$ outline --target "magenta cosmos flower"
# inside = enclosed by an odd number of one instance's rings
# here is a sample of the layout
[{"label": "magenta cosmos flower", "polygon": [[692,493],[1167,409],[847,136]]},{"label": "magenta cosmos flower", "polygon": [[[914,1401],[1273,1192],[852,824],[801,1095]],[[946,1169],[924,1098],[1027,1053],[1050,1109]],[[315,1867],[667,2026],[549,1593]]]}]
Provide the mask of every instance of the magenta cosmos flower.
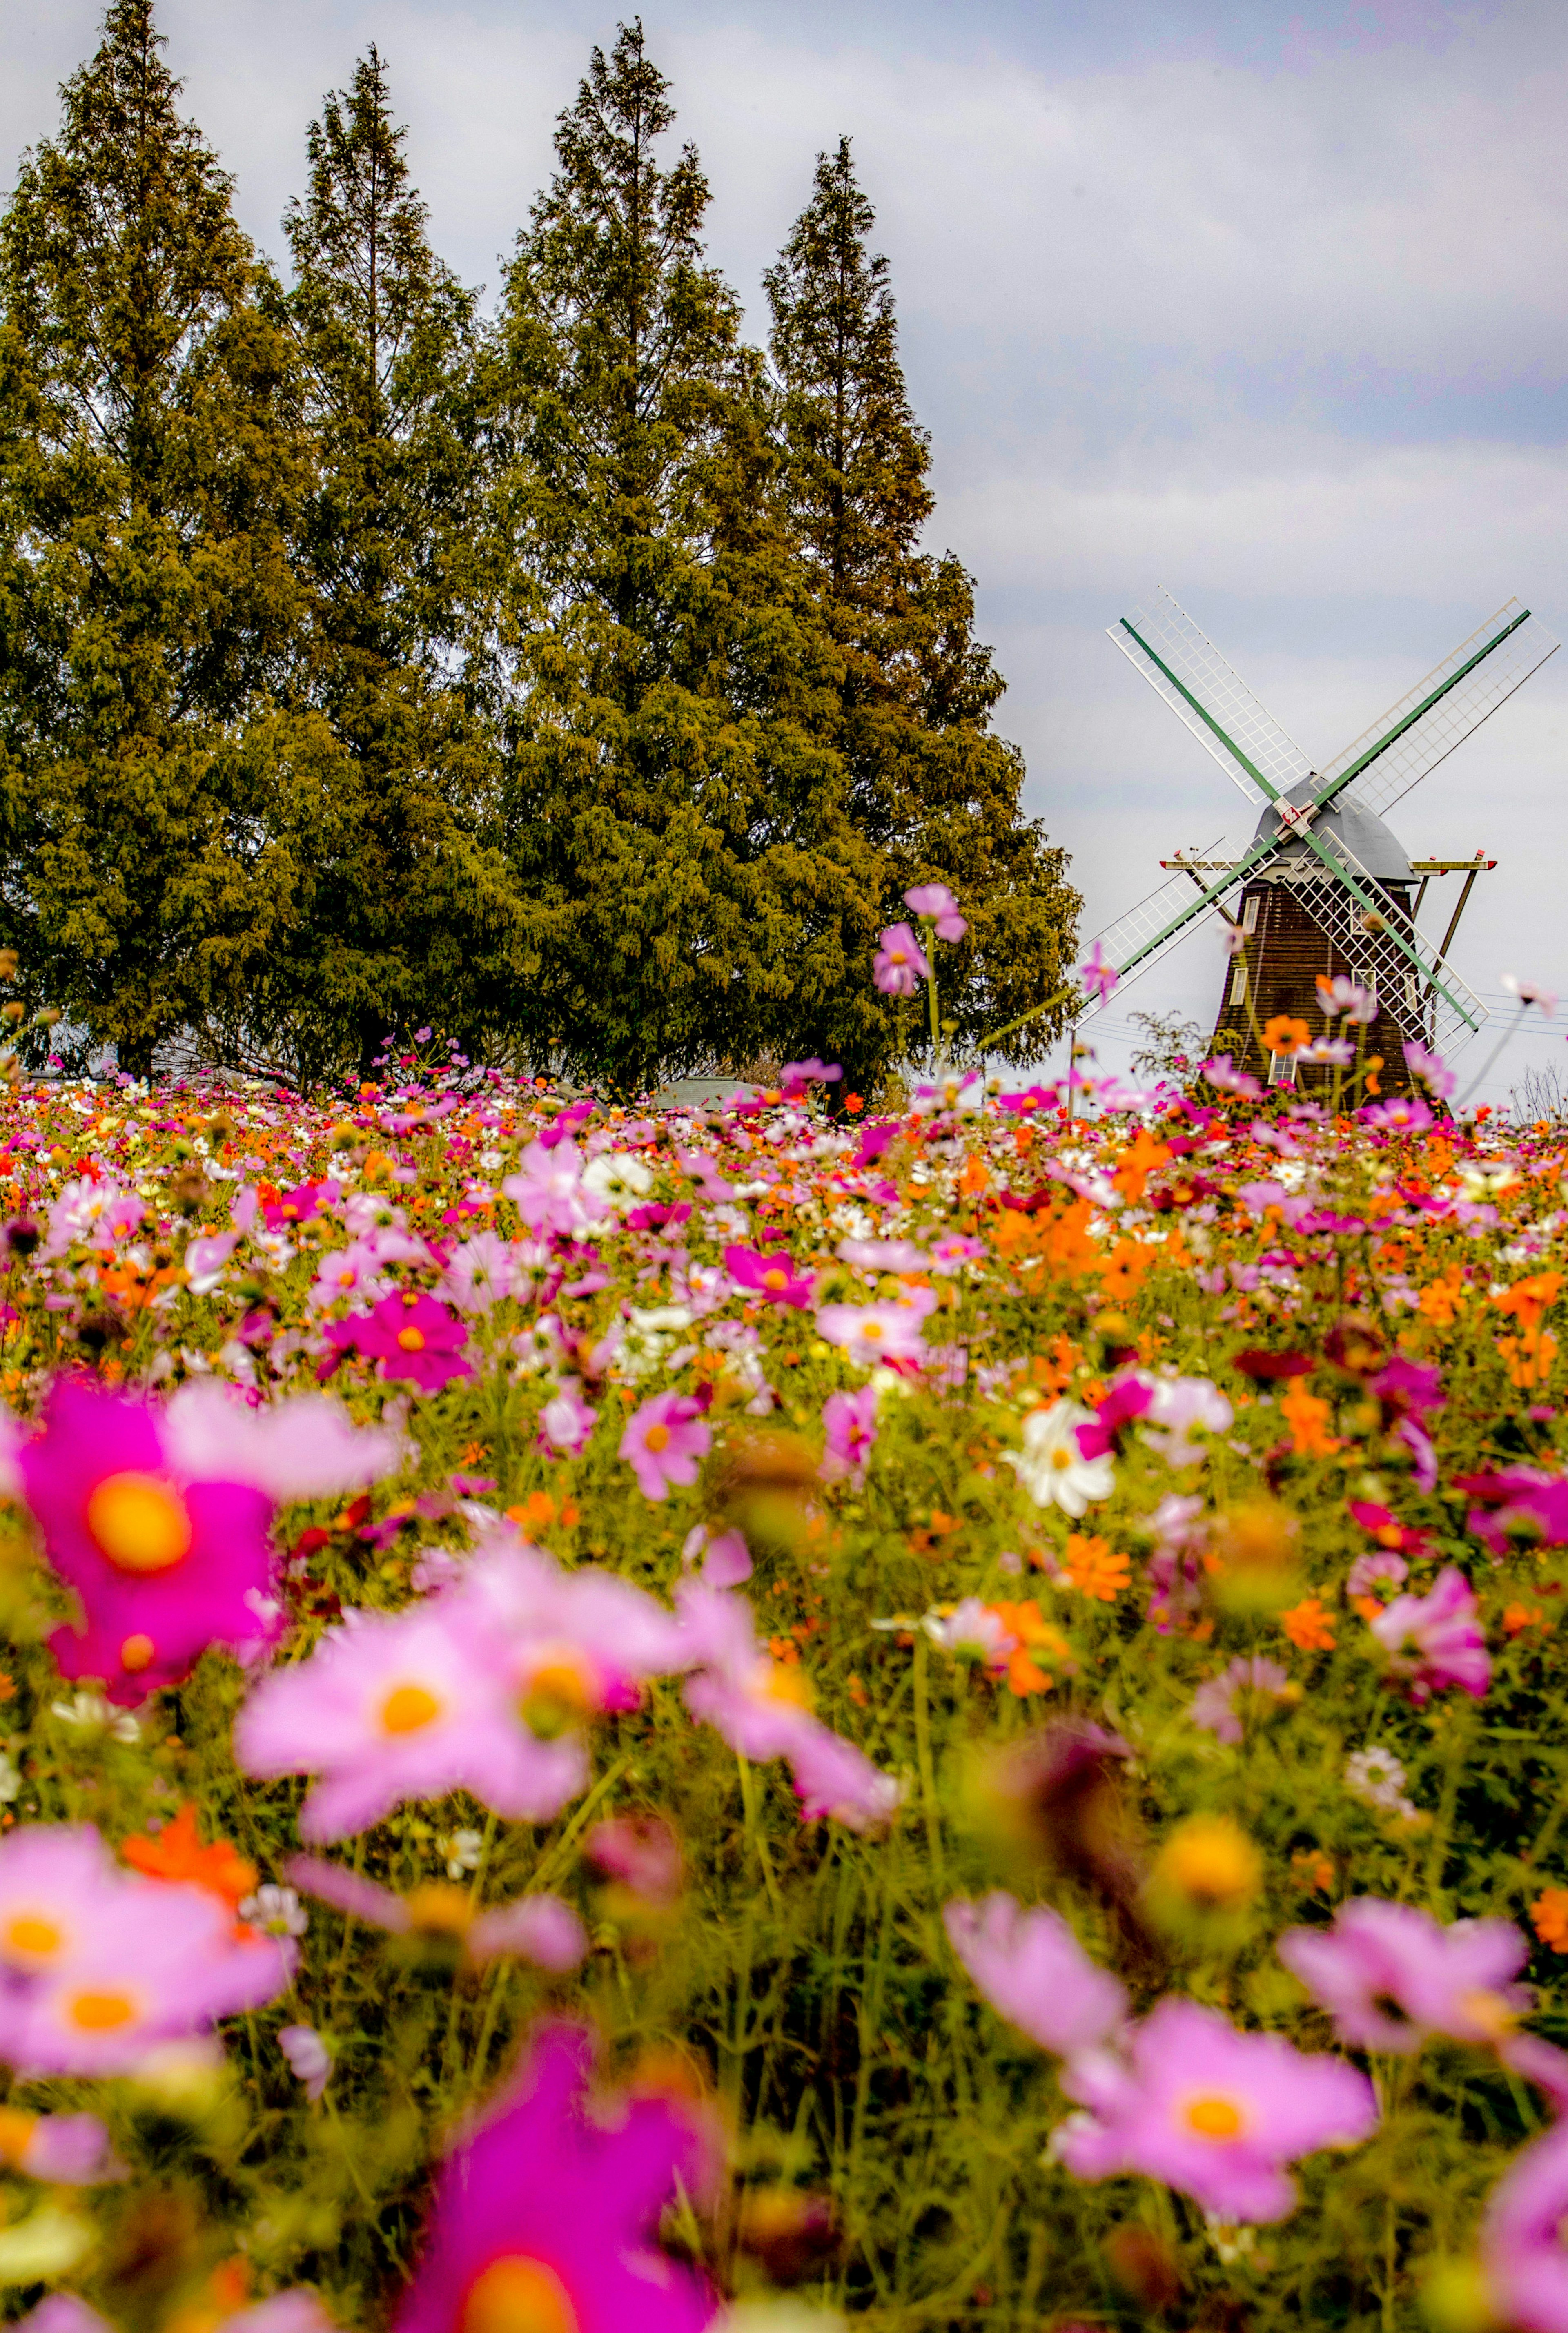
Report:
[{"label": "magenta cosmos flower", "polygon": [[1529,1944],[1515,1925],[1500,1919],[1463,1920],[1445,1927],[1416,1906],[1360,1896],[1340,1906],[1329,1929],[1292,1928],[1278,1940],[1278,1956],[1332,2016],[1340,2037],[1356,2047],[1401,2053],[1415,2051],[1434,2032],[1465,2041],[1496,2041],[1506,2034],[1515,2018],[1532,2004],[1529,1992],[1508,1983],[1528,1957]]},{"label": "magenta cosmos flower", "polygon": [[111,1699],[128,1705],[186,1675],[209,1644],[236,1651],[263,1648],[278,1633],[283,1615],[270,1597],[274,1568],[270,1531],[276,1502],[358,1486],[397,1463],[390,1436],[358,1434],[334,1403],[313,1398],[257,1414],[215,1385],[183,1387],[164,1408],[103,1391],[84,1377],[57,1380],[45,1403],[40,1429],[17,1454],[20,1482],[53,1567],[82,1600],[84,1627],[54,1631],[50,1647],[64,1676],[102,1678]]},{"label": "magenta cosmos flower", "polygon": [[789,1256],[776,1253],[767,1256],[737,1245],[730,1245],[724,1252],[725,1267],[737,1288],[758,1295],[770,1303],[803,1311],[810,1307],[814,1292],[814,1275],[795,1271]]},{"label": "magenta cosmos flower", "polygon": [[1480,2257],[1494,2321],[1525,2333],[1568,2333],[1568,2252],[1562,2233],[1568,2215],[1568,2123],[1560,2122],[1520,2152],[1490,2198],[1480,2233]]},{"label": "magenta cosmos flower", "polygon": [[1044,1906],[1024,1912],[1011,1896],[998,1890],[978,1904],[957,1899],[946,1906],[943,1920],[952,1946],[979,1991],[1000,2015],[1052,2054],[1066,2057],[1100,2044],[1122,2022],[1127,1998],[1118,1980],[1091,1962],[1063,1917]]},{"label": "magenta cosmos flower", "polygon": [[1465,1576],[1451,1565],[1441,1570],[1428,1596],[1401,1595],[1369,1624],[1372,1634],[1391,1656],[1393,1667],[1407,1678],[1410,1698],[1419,1704],[1429,1698],[1432,1692],[1454,1685],[1478,1699],[1486,1695],[1490,1683],[1490,1664],[1483,1632],[1476,1620],[1477,1600]]},{"label": "magenta cosmos flower", "polygon": [[427,1393],[438,1391],[455,1378],[472,1376],[472,1365],[462,1354],[469,1330],[431,1296],[408,1291],[394,1291],[382,1298],[369,1313],[353,1314],[342,1321],[329,1323],[323,1332],[326,1340],[344,1351],[351,1347],[379,1362],[380,1375],[388,1381],[409,1381]]},{"label": "magenta cosmos flower", "polygon": [[95,1829],[50,1825],[19,1829],[0,1844],[0,2055],[24,2075],[107,2076],[131,2069],[155,2043],[203,2031],[218,2019],[273,2001],[290,1982],[295,1954],[293,1944],[238,1927],[222,1899],[197,1887],[140,1877],[115,1864]]},{"label": "magenta cosmos flower", "polygon": [[1283,2166],[1318,2148],[1360,2144],[1375,2127],[1379,2110],[1367,2077],[1336,2058],[1302,2055],[1275,2035],[1237,2032],[1222,2015],[1190,2002],[1169,1996],[1132,2033],[1129,2057],[1092,2051],[1071,2060],[1061,2077],[1063,2091],[1088,2110],[1057,2127],[1053,2148],[1074,2176],[1091,2180],[1140,2172],[1189,2195],[1216,2218],[1228,2223],[1278,2221],[1294,2209],[1298,2191]]},{"label": "magenta cosmos flower", "polygon": [[699,1462],[711,1448],[712,1437],[697,1400],[669,1391],[646,1402],[629,1420],[619,1445],[619,1456],[632,1466],[641,1491],[648,1499],[662,1502],[671,1485],[688,1486],[695,1483]]},{"label": "magenta cosmos flower", "polygon": [[912,995],[919,980],[929,977],[929,965],[909,925],[906,922],[888,926],[880,936],[880,944],[872,966],[875,986],[883,994],[903,996]]},{"label": "magenta cosmos flower", "polygon": [[613,2119],[589,2114],[585,2094],[593,2056],[591,2038],[580,2028],[552,2024],[536,2033],[515,2085],[450,2157],[438,2183],[418,2271],[394,2320],[394,2333],[700,2333],[716,2317],[717,2302],[706,2283],[658,2249],[659,2213],[681,2193],[704,2192],[711,2184],[710,2147],[697,2120],[669,2098],[622,2099]]},{"label": "magenta cosmos flower", "polygon": [[877,1388],[870,1384],[855,1394],[833,1393],[823,1404],[824,1450],[820,1470],[824,1482],[847,1480],[858,1487],[864,1480],[866,1470],[877,1439]]}]

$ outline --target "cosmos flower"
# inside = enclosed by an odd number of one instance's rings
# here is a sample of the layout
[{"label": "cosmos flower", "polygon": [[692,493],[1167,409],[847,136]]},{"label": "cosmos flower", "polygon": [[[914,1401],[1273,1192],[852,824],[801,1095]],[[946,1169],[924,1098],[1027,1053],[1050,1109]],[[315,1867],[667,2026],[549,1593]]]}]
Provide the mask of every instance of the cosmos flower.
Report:
[{"label": "cosmos flower", "polygon": [[1230,2223],[1279,2221],[1294,2210],[1298,2193],[1284,2166],[1310,2151],[1360,2144],[1379,2120],[1375,2097],[1367,2077],[1336,2058],[1300,2054],[1279,2036],[1237,2031],[1217,2012],[1174,1996],[1166,1998],[1132,2033],[1127,2055],[1091,2050],[1071,2059],[1061,2076],[1063,2090],[1088,2111],[1072,2117],[1053,2134],[1053,2150],[1076,2177],[1093,2180],[1136,2171],[1189,2194],[1215,2218]]},{"label": "cosmos flower", "polygon": [[481,1315],[526,1284],[516,1249],[492,1232],[485,1231],[455,1247],[448,1256],[440,1284],[443,1295],[457,1311],[466,1315]]},{"label": "cosmos flower", "polygon": [[619,1445],[619,1456],[632,1467],[643,1494],[651,1501],[663,1501],[671,1486],[688,1486],[696,1482],[699,1462],[711,1450],[712,1437],[698,1401],[669,1390],[645,1402],[628,1421]]},{"label": "cosmos flower", "polygon": [[574,1141],[567,1138],[552,1144],[536,1139],[521,1154],[517,1172],[502,1182],[502,1193],[515,1205],[523,1222],[534,1231],[571,1236],[582,1233],[611,1212],[607,1199],[583,1184],[584,1160]]},{"label": "cosmos flower", "polygon": [[542,1407],[539,1416],[538,1447],[549,1455],[580,1456],[592,1435],[600,1414],[583,1398],[580,1378],[570,1376],[563,1378],[551,1397]]},{"label": "cosmos flower", "polygon": [[1082,1517],[1089,1504],[1110,1498],[1114,1485],[1114,1466],[1108,1454],[1086,1458],[1078,1431],[1095,1425],[1094,1414],[1071,1400],[1062,1399],[1046,1408],[1034,1409],[1023,1422],[1023,1453],[1003,1453],[1004,1461],[1015,1472],[1021,1484],[1038,1506],[1057,1506],[1075,1521]]},{"label": "cosmos flower", "polygon": [[1406,1042],[1402,1047],[1404,1060],[1410,1075],[1421,1083],[1435,1099],[1450,1099],[1456,1090],[1457,1081],[1455,1073],[1447,1067],[1441,1056],[1413,1042]]},{"label": "cosmos flower", "polygon": [[929,977],[929,965],[909,923],[899,923],[883,930],[873,966],[873,977],[876,987],[883,994],[902,996],[913,995],[919,980]]},{"label": "cosmos flower", "polygon": [[271,1599],[274,1560],[270,1533],[276,1501],[358,1485],[395,1464],[396,1444],[389,1435],[358,1435],[336,1405],[314,1399],[279,1405],[262,1419],[212,1383],[184,1387],[162,1411],[147,1402],[102,1391],[85,1377],[57,1379],[44,1404],[40,1429],[21,1446],[17,1460],[22,1486],[53,1566],[82,1599],[84,1626],[56,1629],[49,1643],[64,1676],[101,1678],[111,1699],[127,1706],[186,1676],[207,1646],[260,1649],[278,1633],[282,1613]]},{"label": "cosmos flower", "polygon": [[1257,1079],[1248,1072],[1236,1069],[1229,1053],[1214,1056],[1202,1064],[1199,1072],[1217,1091],[1234,1094],[1243,1099],[1255,1099],[1261,1098],[1263,1089]]},{"label": "cosmos flower", "polygon": [[1568,2214],[1568,2122],[1560,2121],[1518,2153],[1490,2197],[1480,2232],[1479,2254],[1493,2321],[1527,2333],[1568,2333],[1568,2251],[1562,2232]]},{"label": "cosmos flower", "polygon": [[402,1896],[356,1873],[312,1856],[295,1856],[287,1864],[288,1876],[296,1887],[355,1918],[395,1935],[423,1935],[450,1937],[461,1944],[465,1957],[476,1966],[499,1957],[525,1959],[554,1973],[578,1965],[588,1952],[588,1938],[577,1914],[560,1898],[544,1891],[488,1907],[478,1906],[468,1889],[447,1881],[417,1886]]},{"label": "cosmos flower", "polygon": [[369,1240],[352,1241],[346,1248],[323,1253],[318,1260],[315,1277],[307,1293],[307,1301],[314,1309],[324,1310],[340,1301],[374,1302],[388,1293],[389,1284],[377,1246]]},{"label": "cosmos flower", "polygon": [[1528,979],[1520,979],[1511,974],[1505,973],[1500,975],[1500,987],[1518,998],[1522,1009],[1534,1005],[1548,1019],[1554,1015],[1558,1000],[1557,994],[1547,989],[1540,983]]},{"label": "cosmos flower", "polygon": [[461,1354],[470,1332],[442,1305],[427,1294],[395,1291],[383,1297],[369,1313],[353,1314],[344,1320],[328,1323],[323,1333],[327,1341],[343,1350],[351,1348],[379,1362],[380,1377],[389,1381],[410,1381],[423,1393],[436,1393],[455,1378],[472,1376],[474,1365]]},{"label": "cosmos flower", "polygon": [[1276,1702],[1290,1688],[1287,1671],[1265,1656],[1236,1656],[1220,1674],[1199,1686],[1188,1710],[1190,1723],[1213,1733],[1221,1742],[1234,1746],[1244,1738],[1244,1720],[1237,1703],[1256,1702],[1265,1696]]},{"label": "cosmos flower", "polygon": [[1119,984],[1120,974],[1105,956],[1101,942],[1097,938],[1083,963],[1078,969],[1076,977],[1086,995],[1103,1003]]},{"label": "cosmos flower", "polygon": [[935,1307],[936,1299],[931,1290],[916,1288],[897,1301],[860,1306],[832,1302],[822,1307],[817,1315],[818,1332],[827,1343],[839,1347],[854,1364],[868,1368],[892,1363],[921,1364],[929,1355],[922,1333],[925,1320]]},{"label": "cosmos flower", "polygon": [[949,944],[964,938],[968,926],[957,909],[957,904],[950,889],[943,884],[932,883],[911,888],[903,894],[904,903],[916,917],[933,920],[936,936]]},{"label": "cosmos flower", "polygon": [[1427,1596],[1402,1595],[1369,1623],[1371,1633],[1392,1657],[1391,1666],[1407,1678],[1410,1698],[1419,1704],[1448,1685],[1456,1685],[1477,1699],[1486,1695],[1490,1681],[1490,1663],[1483,1633],[1477,1622],[1476,1598],[1462,1572],[1448,1565],[1439,1574]]},{"label": "cosmos flower", "polygon": [[313,2104],[322,2097],[331,2074],[332,2059],[320,2034],[310,2025],[293,2023],[279,2028],[277,2042],[293,2073],[303,2088],[306,2098]]},{"label": "cosmos flower", "polygon": [[787,1254],[774,1252],[766,1256],[739,1245],[729,1245],[724,1251],[724,1263],[736,1287],[761,1296],[765,1302],[802,1310],[809,1309],[814,1294],[814,1274],[797,1272]]},{"label": "cosmos flower", "polygon": [[710,2184],[709,2143],[692,2113],[667,2098],[623,2098],[613,2118],[586,2110],[593,2045],[581,2028],[552,2023],[536,2031],[515,2082],[449,2157],[438,2179],[413,2281],[392,2320],[395,2333],[700,2333],[717,2315],[717,2302],[705,2283],[657,2248],[659,2215],[679,2194],[701,2195]]},{"label": "cosmos flower", "polygon": [[820,1471],[826,1482],[849,1481],[857,1487],[862,1483],[877,1436],[878,1392],[874,1385],[868,1385],[856,1394],[834,1393],[825,1400],[822,1412],[825,1443]]},{"label": "cosmos flower", "polygon": [[1064,2058],[1099,2046],[1121,2024],[1126,2013],[1126,1994],[1117,1979],[1091,1962],[1065,1921],[1048,1906],[1024,1911],[1011,1896],[996,1891],[979,1903],[949,1901],[943,1915],[948,1939],[979,1991],[996,2011],[1046,2051]]}]

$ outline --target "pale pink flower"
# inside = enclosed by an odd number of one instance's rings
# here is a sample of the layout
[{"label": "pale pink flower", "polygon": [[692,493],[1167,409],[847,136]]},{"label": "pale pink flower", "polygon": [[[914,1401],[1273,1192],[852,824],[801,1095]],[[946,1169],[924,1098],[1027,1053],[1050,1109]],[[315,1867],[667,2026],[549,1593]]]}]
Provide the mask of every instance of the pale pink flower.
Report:
[{"label": "pale pink flower", "polygon": [[514,1203],[523,1221],[534,1230],[570,1234],[584,1230],[611,1212],[608,1199],[582,1184],[584,1160],[575,1143],[568,1138],[549,1147],[537,1139],[521,1155],[518,1171],[502,1182],[502,1193]]},{"label": "pale pink flower", "polygon": [[1244,1738],[1244,1722],[1237,1703],[1249,1700],[1255,1704],[1265,1696],[1276,1701],[1289,1688],[1288,1674],[1283,1667],[1264,1656],[1236,1656],[1220,1674],[1199,1686],[1188,1708],[1190,1723],[1213,1733],[1219,1741],[1234,1746]]},{"label": "pale pink flower", "polygon": [[1001,2015],[1050,2053],[1066,2058],[1103,2042],[1126,2017],[1126,1995],[1119,1981],[1090,1961],[1065,1920],[1046,1906],[1024,1911],[1011,1896],[996,1891],[979,1903],[956,1899],[945,1906],[944,1922],[951,1944],[981,1993]]},{"label": "pale pink flower", "polygon": [[343,1300],[371,1305],[389,1293],[391,1284],[381,1266],[381,1259],[374,1243],[368,1239],[351,1242],[346,1248],[322,1253],[306,1301],[313,1308],[322,1311]]},{"label": "pale pink flower", "polygon": [[929,977],[929,965],[909,923],[901,923],[887,927],[880,936],[880,945],[873,964],[874,985],[883,994],[903,996],[912,995],[919,980]]},{"label": "pale pink flower", "polygon": [[1329,1929],[1293,1927],[1277,1943],[1278,1956],[1332,2016],[1340,2038],[1358,2048],[1412,2053],[1434,2032],[1461,2040],[1492,2042],[1505,2035],[1514,2019],[1530,2005],[1530,1993],[1508,1983],[1528,1959],[1529,1944],[1516,1926],[1501,1919],[1470,1919],[1443,1926],[1417,1906],[1360,1896],[1340,1906]]},{"label": "pale pink flower", "polygon": [[842,1349],[851,1362],[867,1368],[899,1362],[919,1364],[929,1357],[922,1334],[925,1321],[936,1305],[934,1291],[917,1288],[898,1300],[863,1306],[832,1303],[822,1306],[817,1313],[817,1329],[824,1340]]},{"label": "pale pink flower", "polygon": [[1097,938],[1076,975],[1087,996],[1104,1002],[1118,985],[1120,974],[1104,955],[1101,944]]},{"label": "pale pink flower", "polygon": [[1511,974],[1500,974],[1500,985],[1510,994],[1517,997],[1522,1007],[1535,1005],[1547,1019],[1554,1015],[1558,1000],[1557,994],[1544,987],[1542,984],[1527,979],[1520,980]]},{"label": "pale pink flower", "polygon": [[1568,2122],[1560,2121],[1520,2151],[1490,2198],[1480,2232],[1480,2257],[1494,2322],[1527,2333],[1568,2333],[1568,2252],[1562,2235],[1568,2214]]},{"label": "pale pink flower", "polygon": [[496,1302],[517,1292],[520,1283],[526,1285],[515,1248],[493,1232],[484,1231],[452,1249],[440,1284],[440,1293],[462,1314],[472,1316],[490,1311]]},{"label": "pale pink flower", "polygon": [[946,942],[955,943],[963,938],[969,926],[958,912],[956,899],[948,887],[937,882],[911,888],[903,894],[904,903],[916,917],[933,920],[936,936]]},{"label": "pale pink flower", "polygon": [[561,1380],[553,1396],[542,1406],[539,1419],[538,1448],[551,1455],[580,1456],[591,1438],[600,1414],[582,1397],[581,1379],[570,1376]]},{"label": "pale pink flower", "polygon": [[712,1447],[712,1436],[697,1401],[671,1391],[651,1397],[629,1419],[619,1446],[619,1455],[634,1469],[640,1490],[649,1500],[662,1501],[671,1486],[688,1486],[696,1482],[700,1461]]},{"label": "pale pink flower", "polygon": [[1369,1624],[1371,1633],[1392,1656],[1391,1666],[1407,1678],[1411,1700],[1424,1703],[1433,1691],[1455,1685],[1477,1698],[1485,1696],[1490,1683],[1490,1664],[1483,1631],[1476,1619],[1477,1599],[1463,1574],[1450,1565],[1439,1573],[1430,1591],[1424,1598],[1408,1594],[1400,1597]]}]

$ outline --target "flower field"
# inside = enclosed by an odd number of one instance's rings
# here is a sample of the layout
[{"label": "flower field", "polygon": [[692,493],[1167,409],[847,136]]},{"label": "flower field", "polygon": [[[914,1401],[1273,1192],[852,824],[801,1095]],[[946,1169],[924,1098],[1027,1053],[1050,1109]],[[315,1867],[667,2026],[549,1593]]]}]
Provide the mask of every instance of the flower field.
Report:
[{"label": "flower field", "polygon": [[1568,1744],[1560,1642],[1568,1546],[1558,1320],[1567,1211],[1563,1138],[1385,1101],[1341,1117],[1290,1096],[1103,1094],[1086,1124],[1050,1089],[1002,1093],[960,1080],[878,1117],[809,1062],[717,1109],[626,1110],[424,1053],[388,1062],[384,1082],[309,1102],[271,1087],[13,1084],[0,1103],[5,1217],[0,1884],[0,2280],[44,2333],[685,2333],[685,2328],[1285,2326],[1568,2328],[1568,2040],[1556,1996],[1568,1945]]}]

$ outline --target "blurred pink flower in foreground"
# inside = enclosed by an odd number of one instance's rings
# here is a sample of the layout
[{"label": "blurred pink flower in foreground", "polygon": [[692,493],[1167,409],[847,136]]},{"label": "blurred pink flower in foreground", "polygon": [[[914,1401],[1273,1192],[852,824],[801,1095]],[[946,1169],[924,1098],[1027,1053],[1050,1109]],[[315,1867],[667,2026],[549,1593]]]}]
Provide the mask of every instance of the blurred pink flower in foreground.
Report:
[{"label": "blurred pink flower in foreground", "polygon": [[619,1448],[619,1456],[632,1467],[642,1493],[650,1500],[662,1501],[671,1486],[688,1486],[696,1482],[698,1464],[711,1448],[712,1437],[697,1401],[670,1390],[644,1403],[627,1423]]},{"label": "blurred pink flower in foreground", "polygon": [[867,1466],[877,1438],[876,1418],[878,1400],[876,1387],[868,1385],[856,1394],[834,1393],[825,1400],[822,1413],[825,1444],[820,1472],[824,1482],[849,1480],[858,1487],[864,1480]]},{"label": "blurred pink flower in foreground", "polygon": [[1408,1594],[1400,1597],[1369,1624],[1371,1633],[1393,1657],[1391,1666],[1407,1678],[1410,1699],[1419,1704],[1434,1692],[1453,1685],[1479,1699],[1486,1694],[1490,1681],[1490,1664],[1483,1633],[1476,1618],[1477,1600],[1464,1575],[1452,1566],[1443,1569],[1425,1598]]},{"label": "blurred pink flower in foreground", "polygon": [[1128,2055],[1093,2050],[1071,2059],[1060,2078],[1064,2092],[1089,2111],[1071,2117],[1054,2132],[1052,2149],[1075,2176],[1093,2180],[1136,2171],[1190,2195],[1208,2213],[1225,2223],[1270,2222],[1286,2217],[1297,2201],[1297,2189],[1284,2166],[1310,2151],[1360,2144],[1377,2126],[1378,2106],[1368,2077],[1337,2058],[1302,2055],[1277,2035],[1237,2032],[1221,2014],[1186,2000],[1168,1996],[1132,2033]]},{"label": "blurred pink flower in foreground", "polygon": [[1117,1979],[1091,1962],[1065,1921],[1047,1906],[1024,1912],[1011,1896],[996,1891],[977,1904],[957,1899],[945,1906],[944,1922],[951,1944],[979,1991],[998,2012],[1047,2051],[1064,2058],[1103,2042],[1126,2017],[1126,1994]]},{"label": "blurred pink flower in foreground", "polygon": [[903,996],[912,995],[919,980],[929,977],[929,965],[909,923],[901,923],[887,927],[880,936],[880,945],[873,964],[874,985],[884,994]]},{"label": "blurred pink flower in foreground", "polygon": [[285,1865],[285,1876],[293,1886],[351,1916],[392,1934],[406,1935],[427,1929],[450,1934],[461,1941],[466,1957],[478,1965],[498,1957],[519,1957],[556,1973],[577,1965],[588,1953],[588,1939],[576,1913],[560,1898],[545,1891],[482,1909],[471,1905],[466,1890],[448,1882],[414,1888],[402,1896],[358,1874],[313,1856],[294,1856]]},{"label": "blurred pink flower in foreground", "polygon": [[946,885],[932,883],[912,888],[903,894],[904,903],[917,917],[933,919],[936,936],[946,942],[955,943],[963,938],[969,927],[957,909],[957,904],[951,890]]},{"label": "blurred pink flower in foreground", "polygon": [[393,2320],[393,2333],[503,2333],[503,2328],[538,2328],[538,2333],[700,2333],[717,2316],[717,2301],[704,2280],[659,2250],[656,2235],[660,2213],[678,2197],[708,2193],[714,2175],[712,2143],[692,2110],[668,2098],[621,2098],[612,2117],[589,2111],[586,2095],[594,2054],[590,2036],[579,2027],[551,2023],[535,2031],[515,2083],[453,2152],[438,2179],[414,2278]]},{"label": "blurred pink flower in foreground", "polygon": [[1568,2123],[1559,2122],[1519,2153],[1490,2197],[1480,2232],[1480,2257],[1493,2322],[1517,2328],[1519,2333],[1568,2333],[1568,2252],[1562,2233],[1568,2213]]},{"label": "blurred pink flower in foreground", "polygon": [[1265,1699],[1276,1702],[1289,1688],[1288,1673],[1277,1664],[1263,1656],[1236,1656],[1218,1675],[1199,1685],[1188,1707],[1189,1721],[1227,1744],[1237,1744],[1244,1739],[1245,1723],[1239,1704],[1256,1706]]},{"label": "blurred pink flower in foreground", "polygon": [[582,1184],[584,1160],[575,1143],[568,1138],[548,1147],[542,1139],[532,1142],[520,1157],[519,1171],[502,1182],[502,1193],[515,1205],[522,1219],[533,1230],[566,1235],[580,1232],[611,1212],[608,1200]]}]

